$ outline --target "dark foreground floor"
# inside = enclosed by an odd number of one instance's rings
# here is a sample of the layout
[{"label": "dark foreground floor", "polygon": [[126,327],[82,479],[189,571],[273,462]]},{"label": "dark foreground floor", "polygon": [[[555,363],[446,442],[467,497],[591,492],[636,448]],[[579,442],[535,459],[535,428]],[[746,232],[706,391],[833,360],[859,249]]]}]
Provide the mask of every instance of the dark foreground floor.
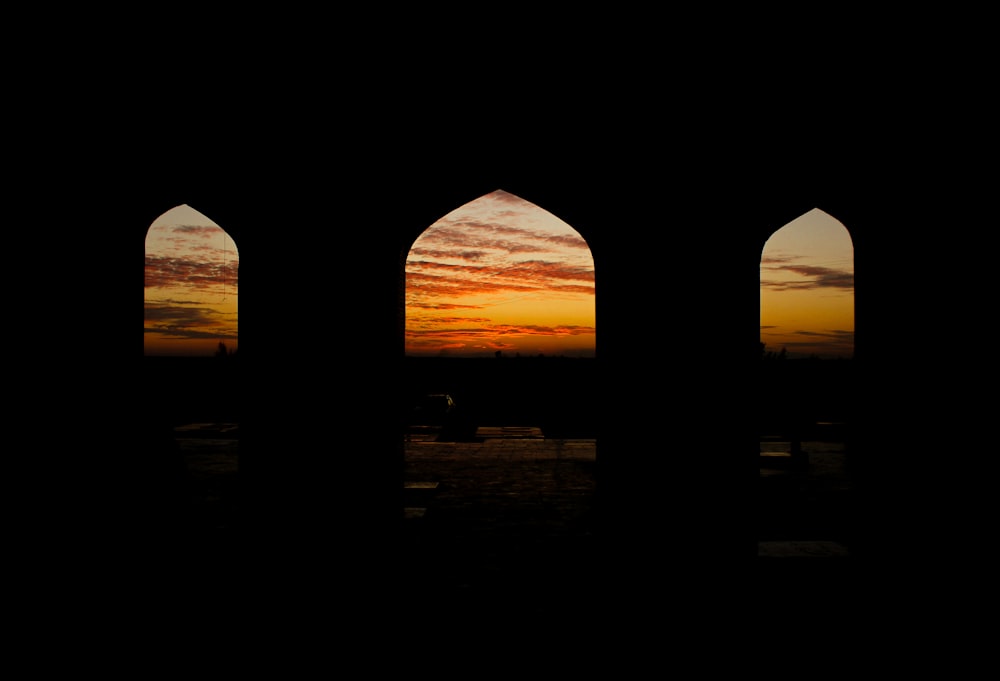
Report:
[{"label": "dark foreground floor", "polygon": [[[532,612],[539,618],[585,616],[596,608],[605,610],[648,599],[653,602],[686,594],[672,579],[700,577],[669,562],[643,565],[615,564],[597,529],[595,508],[597,443],[593,440],[547,440],[529,429],[511,429],[474,442],[436,442],[432,436],[414,438],[405,447],[404,530],[400,556],[405,565],[396,573],[404,612],[412,612],[416,622],[428,612],[450,613],[451,621],[481,617],[483,613]],[[755,576],[737,571],[719,581],[719,594],[738,589],[786,590],[802,578],[830,581],[832,598],[852,559],[850,536],[853,490],[845,469],[843,446],[833,442],[807,442],[808,466],[798,469],[761,467],[758,491],[758,566]],[[187,506],[192,524],[222,539],[239,520],[236,506],[238,441],[210,433],[181,432],[178,441],[184,456],[188,493]],[[664,555],[684,553],[670,546]],[[712,594],[702,594],[707,604]]]},{"label": "dark foreground floor", "polygon": [[549,440],[517,437],[489,439],[478,443],[413,442],[406,447],[407,509],[406,554],[411,557],[411,574],[422,593],[458,612],[480,611],[485,608],[501,613],[516,603],[530,602],[530,609],[539,614],[593,607],[594,585],[600,566],[594,523],[596,444],[593,440]]},{"label": "dark foreground floor", "polygon": [[[597,445],[593,440],[551,440],[513,432],[474,443],[414,441],[406,446],[403,534],[390,565],[358,552],[345,556],[335,535],[318,536],[308,550],[285,554],[279,543],[260,542],[256,533],[240,534],[238,440],[181,432],[186,519],[203,543],[182,555],[133,556],[121,550],[107,580],[79,584],[91,601],[74,610],[89,621],[111,621],[134,636],[175,646],[154,660],[157,666],[180,650],[211,651],[236,664],[278,653],[282,665],[309,659],[309,671],[342,669],[343,660],[360,655],[372,668],[405,662],[411,672],[482,674],[528,650],[543,653],[552,670],[581,669],[613,659],[615,673],[640,675],[666,659],[695,661],[706,670],[753,649],[756,657],[740,656],[743,669],[762,662],[788,665],[795,650],[814,652],[813,663],[827,670],[851,651],[883,643],[909,621],[918,626],[940,602],[938,583],[912,580],[912,564],[871,576],[858,569],[853,543],[854,493],[841,448],[834,442],[804,442],[809,464],[801,469],[761,466],[756,507],[758,558],[702,567],[685,552],[691,547],[671,545],[661,555],[650,549],[639,564],[610,549],[595,512]],[[124,613],[108,609],[109,582],[129,607]],[[75,551],[64,563],[78,570],[95,557]],[[471,650],[485,652],[471,668],[467,660]],[[927,631],[937,631],[944,620],[936,617]],[[922,559],[928,546],[919,545],[914,556]],[[662,535],[648,546],[664,546]],[[122,650],[121,638],[109,643]]]}]

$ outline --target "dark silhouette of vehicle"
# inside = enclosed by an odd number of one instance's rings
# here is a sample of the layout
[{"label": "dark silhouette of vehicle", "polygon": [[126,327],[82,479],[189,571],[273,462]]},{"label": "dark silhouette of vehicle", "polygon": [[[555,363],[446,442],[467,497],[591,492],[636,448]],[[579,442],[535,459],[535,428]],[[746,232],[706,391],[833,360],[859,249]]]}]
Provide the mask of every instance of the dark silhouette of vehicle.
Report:
[{"label": "dark silhouette of vehicle", "polygon": [[410,414],[407,432],[413,435],[435,435],[436,441],[471,441],[475,439],[476,428],[475,419],[471,411],[458,405],[451,395],[446,393],[430,393],[421,396],[416,400]]},{"label": "dark silhouette of vehicle", "polygon": [[421,396],[417,401],[411,414],[410,425],[417,426],[434,426],[443,427],[449,424],[456,411],[456,405],[452,397],[445,393],[434,393]]}]

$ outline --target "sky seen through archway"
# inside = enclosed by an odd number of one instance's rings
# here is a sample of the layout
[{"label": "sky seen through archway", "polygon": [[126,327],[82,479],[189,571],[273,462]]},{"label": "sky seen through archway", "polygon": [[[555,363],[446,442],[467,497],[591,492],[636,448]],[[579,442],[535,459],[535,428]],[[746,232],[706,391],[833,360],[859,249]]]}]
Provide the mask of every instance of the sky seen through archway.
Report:
[{"label": "sky seen through archway", "polygon": [[[549,356],[594,357],[596,353],[595,290],[594,260],[585,239],[568,224],[534,204],[499,189],[458,208],[433,223],[414,241],[406,261],[406,354],[412,356]],[[236,245],[224,229],[188,205],[180,205],[164,213],[148,229],[145,246],[144,351],[145,355],[214,356],[222,342],[231,353],[238,348],[238,284],[239,256]],[[854,284],[853,245],[846,227],[827,213],[815,208],[774,232],[762,250],[760,266],[760,339],[770,353],[784,350],[788,357],[852,358],[854,350]]]},{"label": "sky seen through archway", "polygon": [[406,261],[406,311],[405,352],[410,356],[480,357],[485,356],[541,356],[594,357],[596,349],[594,262],[588,244],[571,226],[534,204],[500,189],[458,208],[433,223],[414,241]]},{"label": "sky seen through archway", "polygon": [[148,356],[211,356],[218,352],[221,342],[229,353],[236,352],[238,344],[238,285],[239,255],[234,241],[220,226],[189,206],[180,205],[164,213],[148,229],[145,244],[144,354]]},{"label": "sky seen through archway", "polygon": [[854,252],[851,237],[844,225],[824,211],[813,209],[775,231],[763,247],[760,268],[760,338],[767,352],[784,352],[788,358],[852,358],[854,354]]}]

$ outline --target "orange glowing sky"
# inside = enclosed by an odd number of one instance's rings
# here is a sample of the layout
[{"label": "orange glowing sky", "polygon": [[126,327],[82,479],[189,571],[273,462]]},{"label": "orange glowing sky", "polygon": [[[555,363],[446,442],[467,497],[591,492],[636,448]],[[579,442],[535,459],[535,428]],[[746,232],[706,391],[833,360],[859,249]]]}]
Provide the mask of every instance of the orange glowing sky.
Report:
[{"label": "orange glowing sky", "polygon": [[[596,355],[595,270],[588,244],[572,227],[538,206],[499,189],[454,210],[428,227],[413,243],[406,262],[406,355],[440,356],[532,355],[590,357]],[[214,355],[222,341],[231,353],[238,348],[238,255],[236,244],[219,225],[184,204],[166,212],[148,228],[145,251],[144,354],[149,355]],[[854,348],[854,282],[853,245],[844,224],[816,208],[777,230],[763,247],[760,269],[760,338],[768,351],[786,350],[788,357],[853,357]]]},{"label": "orange glowing sky", "polygon": [[405,351],[408,356],[493,356],[500,351],[503,355],[595,357],[596,351],[594,262],[588,245],[575,229],[538,206],[499,189],[454,210],[428,227],[414,242],[406,260],[406,322]]},{"label": "orange glowing sky", "polygon": [[163,213],[148,229],[145,246],[144,355],[214,355],[222,342],[231,353],[237,350],[238,336],[238,254],[235,243],[224,230],[205,216],[185,204]]},{"label": "orange glowing sky", "polygon": [[777,352],[784,348],[789,358],[816,356],[822,358],[852,357],[854,353],[854,266],[853,243],[845,226],[828,214],[815,208],[787,224],[772,235],[763,248],[760,271],[760,339],[767,351]]}]

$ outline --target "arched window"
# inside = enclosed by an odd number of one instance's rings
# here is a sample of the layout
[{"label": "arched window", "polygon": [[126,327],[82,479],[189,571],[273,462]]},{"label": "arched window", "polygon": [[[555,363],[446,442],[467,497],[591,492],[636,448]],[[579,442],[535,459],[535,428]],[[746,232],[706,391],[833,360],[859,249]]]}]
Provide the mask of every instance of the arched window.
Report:
[{"label": "arched window", "polygon": [[[767,240],[762,250],[760,265],[760,346],[761,354],[760,434],[791,443],[788,447],[797,452],[803,438],[817,438],[819,424],[830,426],[843,424],[850,410],[852,365],[854,353],[854,252],[850,234],[844,225],[820,209],[813,209],[778,229]],[[833,428],[824,428],[823,438],[835,432]]]},{"label": "arched window", "polygon": [[572,437],[594,427],[588,391],[592,390],[596,349],[595,278],[593,257],[585,240],[571,226],[534,204],[500,189],[459,207],[433,223],[414,241],[406,261],[406,303],[405,348],[413,401],[418,401],[428,394],[449,394],[464,417],[460,438],[472,438],[479,427],[537,428],[535,436]]},{"label": "arched window", "polygon": [[[574,228],[536,205],[499,189],[459,207],[430,225],[412,244],[405,263],[405,384],[409,402],[406,432],[407,475],[426,481],[427,461],[435,465],[450,458],[440,454],[470,450],[449,448],[434,453],[423,445],[430,443],[478,443],[474,455],[458,461],[498,461],[491,487],[460,491],[468,476],[435,468],[432,474],[457,476],[450,482],[451,496],[472,495],[480,508],[504,507],[514,502],[512,454],[536,457],[535,474],[563,476],[568,490],[559,496],[567,506],[559,523],[576,516],[594,491],[593,465],[596,455],[596,317],[594,260],[588,244]],[[408,502],[407,513],[423,511],[420,488]],[[535,441],[527,446],[506,447],[512,439]]]},{"label": "arched window", "polygon": [[164,213],[148,229],[145,242],[144,356],[213,356],[219,354],[234,354],[238,349],[238,279],[239,257],[235,242],[224,229],[188,205],[180,205]]},{"label": "arched window", "polygon": [[147,424],[147,462],[156,477],[155,482],[166,521],[220,529],[233,521],[234,481],[239,468],[238,287],[239,256],[234,241],[224,229],[188,205],[180,205],[162,214],[147,230],[145,245],[144,320],[145,417]]},{"label": "arched window", "polygon": [[406,262],[406,355],[413,356],[489,357],[504,356],[595,357],[596,343],[593,259],[586,241],[569,225],[536,205],[499,189],[458,208],[428,227],[414,242]]},{"label": "arched window", "polygon": [[854,353],[854,265],[852,240],[843,224],[819,209],[813,209],[775,231],[765,244],[761,257],[760,294],[760,338],[764,352],[781,354],[788,358],[852,358]]}]

